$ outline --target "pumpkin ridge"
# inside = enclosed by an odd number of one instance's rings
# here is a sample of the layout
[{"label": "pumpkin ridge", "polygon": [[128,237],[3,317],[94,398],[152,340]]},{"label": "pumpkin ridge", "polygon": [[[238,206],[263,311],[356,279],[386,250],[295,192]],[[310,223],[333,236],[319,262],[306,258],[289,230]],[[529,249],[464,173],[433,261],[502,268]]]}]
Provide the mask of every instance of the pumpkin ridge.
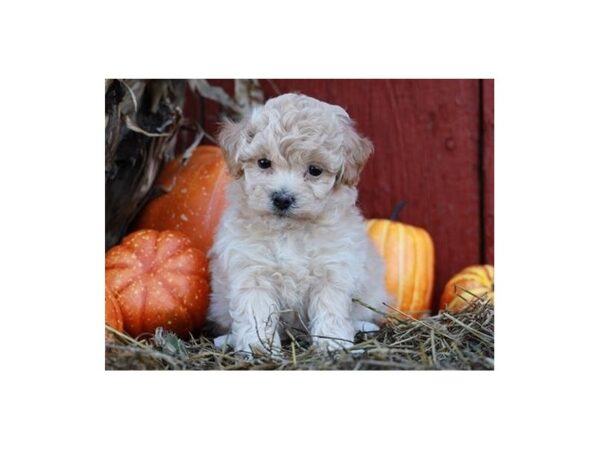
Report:
[{"label": "pumpkin ridge", "polygon": [[378,246],[380,251],[385,258],[385,252],[389,230],[391,224],[388,222],[383,222],[382,224],[384,229],[380,231],[380,236],[381,236],[378,240]]},{"label": "pumpkin ridge", "polygon": [[[188,305],[182,297],[173,293],[173,289],[176,289],[171,284],[167,278],[161,273],[160,278],[164,287],[171,295],[177,304],[182,308],[182,312],[184,312],[187,321],[193,321],[196,316],[193,305]],[[197,278],[197,281],[200,281],[202,277],[199,275],[195,275],[194,278]],[[197,286],[197,291],[200,291],[200,286]],[[190,275],[186,275],[184,276],[190,277]],[[206,316],[204,312],[203,317]],[[191,328],[189,331],[192,332]]]},{"label": "pumpkin ridge", "polygon": [[[175,268],[168,268],[169,272],[185,276],[196,276],[200,277],[204,276],[206,272],[194,269],[190,269],[190,271],[186,271],[186,268],[177,267]],[[164,260],[163,264],[165,264],[174,258],[178,257],[187,252],[192,248],[196,251],[196,253],[200,252],[198,249],[192,246],[191,242],[189,242],[190,247],[180,249],[178,252],[171,255]],[[162,270],[158,270],[161,272],[162,274]]]},{"label": "pumpkin ridge", "polygon": [[146,264],[142,260],[137,253],[135,247],[133,249],[131,245],[127,245],[130,241],[126,244],[124,240],[121,245],[124,245],[129,252],[130,253],[131,253],[140,264],[143,270],[143,272],[147,272]]},{"label": "pumpkin ridge", "polygon": [[[139,259],[135,253],[127,249],[116,247],[111,248],[105,256],[105,284],[107,279],[106,274],[109,271],[117,270],[126,271],[132,271],[132,265],[126,262],[120,263],[112,263],[106,264],[106,259],[112,259],[114,255],[123,254],[133,254],[136,260],[141,264],[141,268],[135,266],[135,273],[129,276],[128,282],[123,286],[121,288],[118,293],[120,293],[125,290],[134,282],[136,278],[143,274],[145,271],[143,263]],[[117,294],[117,290],[113,287],[110,289]]]},{"label": "pumpkin ridge", "polygon": [[139,230],[140,235],[146,236],[150,236],[152,242],[149,246],[152,250],[152,255],[148,257],[149,261],[150,261],[149,265],[143,261],[138,253],[137,249],[134,245],[134,239],[130,239],[126,241],[123,241],[124,246],[131,252],[140,263],[146,272],[152,272],[156,264],[155,262],[157,253],[158,237],[159,232],[155,230]]},{"label": "pumpkin ridge", "polygon": [[143,286],[143,295],[140,310],[138,316],[138,330],[144,329],[147,321],[146,314],[146,310],[149,292],[148,288],[145,282],[140,284]]},{"label": "pumpkin ridge", "polygon": [[105,282],[105,323],[119,331],[123,331],[123,315],[118,301],[117,294],[115,294],[113,290],[109,288]]},{"label": "pumpkin ridge", "polygon": [[422,300],[422,310],[428,314],[431,310],[431,290],[433,286],[433,276],[431,272],[433,255],[433,246],[427,233],[423,228],[418,228],[418,230],[424,245],[424,253],[425,290],[424,297]]},{"label": "pumpkin ridge", "polygon": [[121,262],[123,263],[110,263],[107,265],[105,265],[105,269],[107,270],[120,269],[130,269],[131,266],[125,262]]},{"label": "pumpkin ridge", "polygon": [[120,294],[119,295],[133,284],[136,280],[135,276],[132,276],[130,280],[123,286],[117,291],[117,289],[113,288],[112,289],[113,293],[118,294]]},{"label": "pumpkin ridge", "polygon": [[420,286],[420,275],[419,277],[421,266],[421,256],[419,253],[419,246],[417,245],[418,233],[415,228],[411,227],[407,229],[411,237],[411,241],[413,249],[414,260],[413,283],[413,290],[411,296],[410,306],[408,311],[413,315],[418,312],[418,297],[418,293]]},{"label": "pumpkin ridge", "polygon": [[182,313],[178,321],[180,324],[184,322],[191,322],[192,316],[188,307],[182,299],[180,295],[176,295],[173,291],[174,287],[169,284],[169,280],[161,276],[156,276],[154,279],[155,282],[170,295],[173,300],[173,304],[181,308],[180,314]]},{"label": "pumpkin ridge", "polygon": [[418,290],[415,290],[414,297],[416,299],[416,303],[415,307],[417,308],[416,312],[419,316],[425,312],[424,303],[426,299],[422,296],[419,296],[420,293],[427,293],[427,270],[428,254],[426,245],[417,245],[416,239],[418,239],[419,243],[425,243],[424,232],[420,227],[414,227],[415,239],[415,245],[420,251],[418,258],[420,269],[415,272],[419,274],[419,281]]},{"label": "pumpkin ridge", "polygon": [[[397,278],[395,297],[399,299],[396,305],[397,309],[402,310],[402,306],[404,301],[404,290],[405,284],[404,280],[403,273],[405,266],[405,262],[404,258],[405,252],[405,244],[404,240],[405,236],[405,233],[402,227],[396,226],[394,224],[393,230],[397,231],[396,232],[396,236],[398,249],[398,255],[395,259],[397,260],[397,269],[396,280]],[[392,246],[395,244],[394,243],[386,244]]]},{"label": "pumpkin ridge", "polygon": [[[111,270],[132,270],[131,264],[124,262],[120,263],[110,262],[109,265],[105,264],[105,272]],[[136,260],[143,266],[139,267],[135,267],[135,275],[139,275],[145,272],[145,269],[143,263],[136,256]],[[108,257],[110,258],[111,255],[109,251]],[[127,286],[130,284],[128,282]]]},{"label": "pumpkin ridge", "polygon": [[[192,306],[188,306],[180,297],[174,294],[175,287],[170,282],[167,275],[169,273],[180,275],[188,279],[192,276],[195,280],[194,284],[198,284],[202,280],[205,273],[201,271],[193,269],[189,270],[179,267],[165,269],[161,268],[155,272],[155,276],[160,279],[167,290],[176,301],[184,310],[188,321],[194,322],[194,312],[190,309]],[[192,245],[190,240],[187,248],[183,247],[176,252],[164,259],[164,264],[173,259],[189,253],[191,248],[195,251],[191,253],[191,258],[194,258],[195,254],[200,252],[195,248]]]},{"label": "pumpkin ridge", "polygon": [[[166,232],[160,234],[156,242],[156,247],[157,249],[167,241],[170,237],[176,237],[170,241],[177,240],[177,244],[174,250],[170,253],[163,255],[163,261],[167,261],[176,256],[178,256],[182,253],[188,250],[187,246],[191,245],[191,242],[184,242],[177,238],[178,236],[168,230],[164,231]],[[158,250],[156,253],[158,254]]]},{"label": "pumpkin ridge", "polygon": [[160,275],[157,275],[156,280],[160,285],[164,287],[166,291],[170,294],[172,298],[176,299],[176,303],[180,303],[180,300],[178,295],[176,295],[174,288],[169,282],[168,278],[161,273]]},{"label": "pumpkin ridge", "polygon": [[404,235],[404,240],[403,244],[404,250],[404,256],[403,260],[406,270],[402,272],[405,276],[403,277],[402,308],[403,311],[410,311],[412,307],[412,302],[415,288],[416,266],[415,244],[411,226],[407,225],[402,228]]},{"label": "pumpkin ridge", "polygon": [[484,265],[484,270],[487,276],[492,289],[493,291],[494,287],[494,278],[492,274],[491,273],[490,266],[488,265]]},{"label": "pumpkin ridge", "polygon": [[162,286],[168,291],[171,296],[175,301],[175,303],[181,307],[185,313],[185,318],[187,322],[193,321],[193,317],[192,313],[189,308],[186,304],[179,296],[174,293],[174,287],[170,283],[168,279],[161,274],[159,278],[157,275],[157,281],[160,281]]},{"label": "pumpkin ridge", "polygon": [[[123,289],[117,297],[117,302],[124,313],[124,325],[127,332],[132,335],[139,334],[138,331],[143,329],[142,324],[142,316],[138,313],[141,311],[132,311],[130,307],[128,307],[126,300],[127,296],[122,296],[121,293],[126,293],[127,289]],[[142,280],[142,278],[138,278],[127,286],[128,290],[133,284],[138,283],[139,285],[139,289],[143,289],[143,294],[140,303],[140,307],[143,308],[146,301],[147,290],[145,284]]]},{"label": "pumpkin ridge", "polygon": [[[169,255],[164,258],[164,262],[170,261],[172,259],[180,256],[184,253],[188,251],[190,247],[186,248],[185,249],[185,246],[180,248],[174,253]],[[197,248],[193,247],[191,247],[195,249]],[[191,243],[188,244],[191,245]]]},{"label": "pumpkin ridge", "polygon": [[[191,269],[187,272],[185,268],[172,268],[174,269],[169,268],[167,272],[172,273],[179,275],[186,276],[196,276],[201,277],[203,273],[198,271],[194,269]],[[154,273],[157,274],[163,274],[165,269],[160,268]]]}]

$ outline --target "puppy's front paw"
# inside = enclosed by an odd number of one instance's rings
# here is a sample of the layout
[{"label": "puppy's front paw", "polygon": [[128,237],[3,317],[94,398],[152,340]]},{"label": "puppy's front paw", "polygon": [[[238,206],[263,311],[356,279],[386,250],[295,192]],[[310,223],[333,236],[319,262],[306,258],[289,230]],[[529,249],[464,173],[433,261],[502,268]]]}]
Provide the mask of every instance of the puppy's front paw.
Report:
[{"label": "puppy's front paw", "polygon": [[312,339],[314,347],[321,351],[327,352],[330,351],[335,351],[344,349],[352,347],[354,344],[353,340],[330,338],[314,336]]},{"label": "puppy's front paw", "polygon": [[320,350],[327,351],[332,351],[352,347],[354,343],[355,330],[351,321],[335,317],[328,317],[324,318],[318,318],[314,319],[310,329],[314,346]]},{"label": "puppy's front paw", "polygon": [[356,331],[359,332],[374,332],[380,330],[379,326],[372,322],[371,322],[356,320],[357,321],[353,321],[353,325]]},{"label": "puppy's front paw", "polygon": [[251,333],[243,336],[235,336],[233,340],[234,348],[235,352],[244,354],[249,357],[253,357],[255,355],[277,355],[281,353],[281,344],[279,334],[275,333],[268,338],[263,337],[262,339],[255,333]]},{"label": "puppy's front paw", "polygon": [[230,342],[231,340],[231,335],[229,334],[225,334],[214,339],[214,345],[218,350],[222,350],[226,348]]}]

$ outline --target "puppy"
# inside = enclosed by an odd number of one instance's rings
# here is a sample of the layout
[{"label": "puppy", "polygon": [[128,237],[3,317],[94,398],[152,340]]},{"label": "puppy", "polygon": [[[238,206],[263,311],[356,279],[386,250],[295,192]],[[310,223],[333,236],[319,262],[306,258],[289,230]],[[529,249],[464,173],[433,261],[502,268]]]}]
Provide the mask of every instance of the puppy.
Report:
[{"label": "puppy", "polygon": [[352,346],[356,331],[375,331],[378,314],[351,300],[358,299],[381,311],[388,296],[385,290],[383,262],[367,236],[363,217],[356,205],[359,174],[372,151],[372,143],[357,133],[349,116],[342,108],[303,95],[286,94],[270,100],[237,123],[226,122],[220,132],[219,141],[233,181],[228,188],[228,206],[221,219],[213,246],[209,253],[212,289],[208,318],[224,336],[216,342],[222,344],[225,338],[239,352],[264,352],[280,347],[281,325],[308,329],[314,345],[321,349],[331,350]]}]

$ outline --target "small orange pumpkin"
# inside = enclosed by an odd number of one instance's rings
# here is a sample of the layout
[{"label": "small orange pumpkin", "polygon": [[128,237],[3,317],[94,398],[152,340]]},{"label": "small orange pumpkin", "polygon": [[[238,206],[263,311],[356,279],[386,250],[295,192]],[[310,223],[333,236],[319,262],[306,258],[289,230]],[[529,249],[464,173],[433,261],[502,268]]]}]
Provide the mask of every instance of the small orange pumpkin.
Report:
[{"label": "small orange pumpkin", "polygon": [[172,231],[141,230],[126,236],[120,245],[115,246],[106,253],[105,262],[106,284],[114,293],[122,313],[124,330],[134,337],[144,332],[152,333],[159,326],[173,331],[183,337],[197,330],[204,322],[208,304],[207,261],[203,253],[192,246],[191,240],[180,232]]},{"label": "small orange pumpkin", "polygon": [[198,146],[186,162],[181,156],[167,164],[160,173],[155,186],[167,192],[149,202],[138,216],[133,229],[177,230],[182,232],[192,240],[193,245],[205,255],[212,245],[215,231],[225,207],[225,188],[230,180],[221,149],[215,146]]},{"label": "small orange pumpkin", "polygon": [[431,237],[424,229],[385,219],[373,219],[367,221],[367,232],[384,260],[386,276],[385,278],[387,291],[396,299],[393,307],[414,317],[418,318],[430,313],[434,276],[434,249]]},{"label": "small orange pumpkin", "polygon": [[105,282],[105,323],[115,329],[119,331],[124,331],[123,322],[123,318],[121,310],[119,305],[116,299],[114,294]]},{"label": "small orange pumpkin", "polygon": [[443,291],[440,302],[440,311],[446,309],[452,312],[458,312],[468,305],[468,303],[478,298],[488,298],[493,304],[494,296],[494,267],[491,265],[474,265],[466,268],[451,278],[446,285]]}]

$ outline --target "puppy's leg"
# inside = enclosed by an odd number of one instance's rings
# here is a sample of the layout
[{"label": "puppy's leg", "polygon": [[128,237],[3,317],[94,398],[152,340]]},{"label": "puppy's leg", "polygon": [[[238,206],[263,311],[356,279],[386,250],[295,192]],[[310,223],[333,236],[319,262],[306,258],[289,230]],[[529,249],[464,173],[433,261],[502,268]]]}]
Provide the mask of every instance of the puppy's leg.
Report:
[{"label": "puppy's leg", "polygon": [[227,334],[216,337],[213,341],[215,347],[219,350],[223,350],[228,345],[229,339],[232,337],[228,334]]},{"label": "puppy's leg", "polygon": [[353,343],[355,331],[350,315],[352,306],[351,301],[351,296],[346,290],[342,289],[338,286],[323,281],[323,283],[313,288],[308,310],[310,325],[310,331],[313,338],[313,344],[319,348],[325,350],[335,350],[344,347],[351,347]]},{"label": "puppy's leg", "polygon": [[253,352],[268,353],[278,350],[281,346],[279,336],[277,332],[278,318],[278,308],[275,297],[268,290],[257,288],[246,288],[238,291],[232,295],[231,310],[232,323],[231,332],[231,341],[236,351],[240,352],[255,353]]}]

